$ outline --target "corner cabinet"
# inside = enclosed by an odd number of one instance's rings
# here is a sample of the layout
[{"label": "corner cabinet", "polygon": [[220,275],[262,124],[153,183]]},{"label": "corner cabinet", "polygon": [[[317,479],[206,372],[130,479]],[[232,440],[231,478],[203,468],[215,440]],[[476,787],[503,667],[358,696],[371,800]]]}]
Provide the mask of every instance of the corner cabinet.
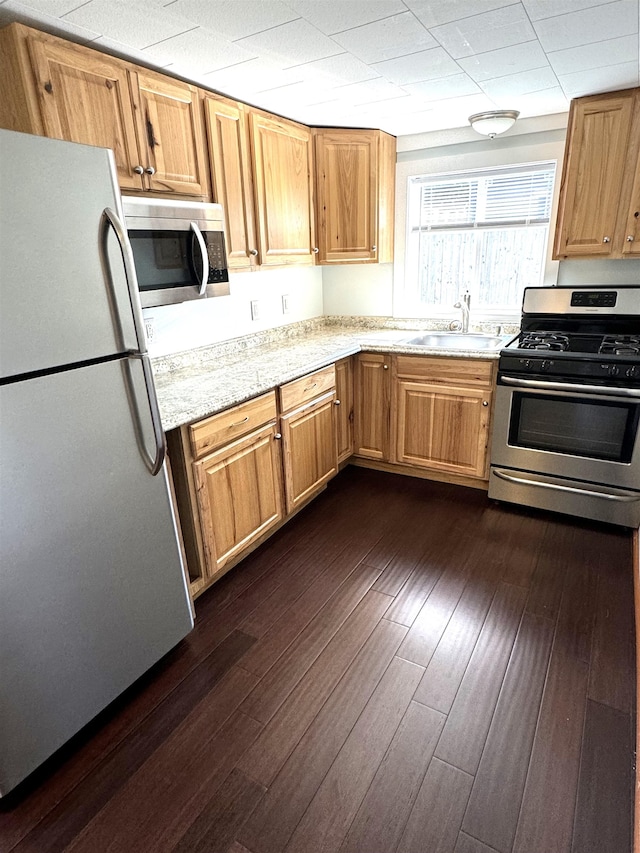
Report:
[{"label": "corner cabinet", "polygon": [[640,135],[640,89],[631,89],[603,95],[589,96],[572,101],[571,106],[561,185],[554,249],[554,258],[591,257],[616,258],[640,255]]},{"label": "corner cabinet", "polygon": [[314,133],[316,178],[316,212],[318,243],[318,260],[320,264],[369,263],[385,263],[393,260],[393,236],[396,142],[395,138],[381,131],[371,130],[316,129]]},{"label": "corner cabinet", "polygon": [[120,188],[126,190],[143,190],[201,197],[208,195],[208,172],[198,91],[195,86],[142,68],[82,46],[76,45],[18,24],[13,24],[0,31],[0,76],[3,80],[0,102],[0,123],[4,128],[113,149]]},{"label": "corner cabinet", "polygon": [[312,186],[313,163],[311,131],[305,126],[269,117],[256,111],[250,111],[251,146],[258,244],[258,263],[263,266],[279,266],[313,264],[316,251]]},{"label": "corner cabinet", "polygon": [[391,389],[391,356],[387,354],[369,353],[361,353],[356,356],[354,382],[355,401],[354,406],[354,452],[356,456],[381,461],[388,461],[390,457],[390,411]]},{"label": "corner cabinet", "polygon": [[450,358],[397,356],[396,379],[392,408],[395,413],[395,461],[402,464],[475,478],[486,479],[488,472],[488,448],[494,374],[494,364],[489,361]]}]

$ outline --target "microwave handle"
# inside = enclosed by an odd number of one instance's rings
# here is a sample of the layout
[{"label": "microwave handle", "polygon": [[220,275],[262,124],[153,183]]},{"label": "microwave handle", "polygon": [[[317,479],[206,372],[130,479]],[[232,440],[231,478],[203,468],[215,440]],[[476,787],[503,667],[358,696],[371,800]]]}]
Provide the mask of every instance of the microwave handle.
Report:
[{"label": "microwave handle", "polygon": [[209,263],[206,244],[200,228],[196,221],[191,221],[190,226],[198,243],[200,249],[202,260],[202,277],[199,290],[199,295],[204,297],[208,281]]},{"label": "microwave handle", "polygon": [[108,224],[113,230],[117,239],[122,257],[134,326],[138,353],[147,354],[143,323],[138,291],[138,286],[131,246],[127,234],[119,217],[111,208],[105,208],[103,214]]}]

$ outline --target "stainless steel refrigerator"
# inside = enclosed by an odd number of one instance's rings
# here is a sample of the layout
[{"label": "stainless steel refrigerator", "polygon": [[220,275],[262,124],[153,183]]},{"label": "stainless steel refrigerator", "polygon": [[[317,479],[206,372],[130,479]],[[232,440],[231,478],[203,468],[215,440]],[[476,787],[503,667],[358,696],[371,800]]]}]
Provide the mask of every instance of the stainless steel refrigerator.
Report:
[{"label": "stainless steel refrigerator", "polygon": [[183,638],[194,625],[182,564],[163,459],[164,443],[143,332],[135,279],[111,151],[0,130],[0,794],[6,794]]}]

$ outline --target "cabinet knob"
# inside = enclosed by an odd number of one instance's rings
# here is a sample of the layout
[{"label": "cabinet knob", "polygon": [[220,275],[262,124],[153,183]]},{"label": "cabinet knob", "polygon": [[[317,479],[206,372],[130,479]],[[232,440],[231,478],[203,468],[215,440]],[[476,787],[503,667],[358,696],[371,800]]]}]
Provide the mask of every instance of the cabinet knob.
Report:
[{"label": "cabinet knob", "polygon": [[249,254],[253,256],[257,256],[258,254],[258,250],[256,249],[251,249],[249,253]]},{"label": "cabinet knob", "polygon": [[634,239],[633,235],[629,235],[626,237],[626,241],[629,242],[633,242],[634,240]]},{"label": "cabinet knob", "polygon": [[279,433],[275,433],[274,438],[278,440],[279,440],[282,438],[282,434],[278,432]]},{"label": "cabinet knob", "polygon": [[377,245],[373,245],[371,249],[371,251],[376,251],[377,249]]},{"label": "cabinet knob", "polygon": [[146,174],[151,175],[155,174],[156,171],[154,167],[150,166],[148,168],[147,166],[144,170]]},{"label": "cabinet knob", "polygon": [[317,247],[313,247],[312,252],[315,254],[319,253],[319,248]]},{"label": "cabinet knob", "polygon": [[610,241],[610,237],[606,236],[603,239],[603,243],[609,243]]},{"label": "cabinet knob", "polygon": [[390,367],[386,364],[384,364],[383,367],[384,370],[388,370],[389,368]]},{"label": "cabinet knob", "polygon": [[334,402],[334,405],[338,406],[341,405],[341,401],[338,399],[337,398]]},{"label": "cabinet knob", "polygon": [[135,165],[137,166],[133,167],[133,172],[139,175],[143,175],[144,171],[143,167],[140,165]]},{"label": "cabinet knob", "polygon": [[488,401],[484,400],[482,402],[482,406],[485,407],[489,406],[488,405]]}]

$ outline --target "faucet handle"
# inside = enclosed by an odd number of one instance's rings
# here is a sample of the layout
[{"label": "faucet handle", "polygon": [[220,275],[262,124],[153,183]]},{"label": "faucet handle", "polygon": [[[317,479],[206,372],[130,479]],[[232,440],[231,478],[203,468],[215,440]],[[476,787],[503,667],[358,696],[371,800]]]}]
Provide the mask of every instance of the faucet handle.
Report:
[{"label": "faucet handle", "polygon": [[461,308],[462,306],[460,301],[458,301],[452,306],[455,308]]}]

